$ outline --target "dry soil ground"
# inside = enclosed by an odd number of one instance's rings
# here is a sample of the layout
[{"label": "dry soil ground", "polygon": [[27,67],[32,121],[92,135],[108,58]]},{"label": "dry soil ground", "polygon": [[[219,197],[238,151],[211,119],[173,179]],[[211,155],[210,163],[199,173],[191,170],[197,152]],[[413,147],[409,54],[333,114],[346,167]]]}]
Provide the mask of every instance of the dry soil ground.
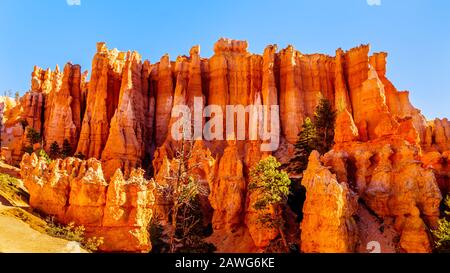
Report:
[{"label": "dry soil ground", "polygon": [[[19,195],[26,191],[18,179],[18,184],[13,187],[6,181],[2,180],[0,186],[0,253],[83,253],[87,251],[81,249],[77,243],[50,236],[45,231],[47,227],[47,223],[37,216],[29,212],[30,209],[23,196]],[[19,172],[16,168],[0,163],[0,175],[7,175],[19,179]]]}]

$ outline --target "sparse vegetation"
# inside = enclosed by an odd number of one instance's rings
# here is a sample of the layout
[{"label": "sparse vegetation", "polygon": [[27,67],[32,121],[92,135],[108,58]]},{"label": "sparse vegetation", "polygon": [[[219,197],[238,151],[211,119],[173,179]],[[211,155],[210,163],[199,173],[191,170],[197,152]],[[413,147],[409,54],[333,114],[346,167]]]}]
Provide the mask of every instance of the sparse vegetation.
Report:
[{"label": "sparse vegetation", "polygon": [[38,157],[43,158],[45,159],[48,164],[50,164],[52,160],[45,151],[44,149],[39,149],[37,153]]},{"label": "sparse vegetation", "polygon": [[25,119],[20,119],[19,122],[21,125],[24,131],[26,130],[26,129],[29,125],[28,121]]},{"label": "sparse vegetation", "polygon": [[[269,157],[260,161],[250,172],[250,178],[249,191],[258,193],[258,199],[254,204],[254,209],[258,211],[258,221],[263,227],[278,230],[281,237],[281,241],[285,251],[288,253],[289,249],[284,230],[285,223],[283,217],[283,209],[286,205],[290,191],[291,182],[287,173],[280,170],[281,164],[272,156]],[[275,213],[269,213],[271,207]]]},{"label": "sparse vegetation", "polygon": [[47,223],[37,215],[33,213],[27,211],[21,208],[17,207],[10,207],[9,209],[3,210],[0,211],[0,215],[5,216],[7,216],[19,219],[25,223],[26,223],[33,229],[37,231],[42,233],[46,233],[46,231]]},{"label": "sparse vegetation", "polygon": [[308,162],[309,156],[317,147],[317,138],[316,129],[310,118],[306,118],[302,127],[302,129],[299,135],[299,138],[295,145],[295,153],[294,157],[290,160],[288,170],[293,173],[302,174],[304,170],[306,170]]},{"label": "sparse vegetation", "polygon": [[46,220],[48,224],[47,233],[52,236],[70,241],[78,242],[83,248],[89,251],[94,252],[98,251],[99,247],[104,243],[104,239],[102,237],[98,238],[97,237],[87,238],[85,236],[85,230],[84,226],[77,226],[73,223],[69,223],[68,225],[64,225],[57,223],[53,217],[48,217]]},{"label": "sparse vegetation", "polygon": [[36,144],[41,142],[42,138],[41,139],[41,134],[37,132],[34,128],[28,128],[26,137],[31,144],[32,145]]},{"label": "sparse vegetation", "polygon": [[55,140],[51,145],[49,154],[50,158],[54,160],[55,159],[59,158],[61,154],[61,150],[57,142]]},{"label": "sparse vegetation", "polygon": [[322,97],[316,109],[314,116],[314,120],[315,120],[314,124],[316,128],[317,138],[317,149],[319,153],[324,154],[328,152],[332,147],[334,143],[334,134],[336,118],[336,111],[334,110],[330,101]]},{"label": "sparse vegetation", "polygon": [[74,155],[74,157],[82,160],[86,160],[86,156],[85,155],[81,153],[76,153],[78,154]]},{"label": "sparse vegetation", "polygon": [[28,203],[28,199],[29,197],[28,193],[25,192],[21,185],[21,184],[20,180],[14,177],[4,173],[0,173],[0,194],[10,202],[14,204],[20,204],[18,205],[26,204]]},{"label": "sparse vegetation", "polygon": [[72,150],[73,150],[71,145],[68,139],[64,139],[61,151],[61,156],[64,158],[66,158],[72,155]]},{"label": "sparse vegetation", "polygon": [[152,253],[165,253],[169,251],[169,245],[167,242],[167,234],[166,234],[163,226],[156,217],[152,217],[151,221],[149,224],[148,229],[152,246]]},{"label": "sparse vegetation", "polygon": [[188,162],[195,152],[193,148],[193,142],[182,140],[180,143],[180,147],[175,157],[172,162],[176,162],[176,166],[166,178],[168,181],[167,185],[157,187],[158,192],[165,200],[169,200],[172,205],[169,215],[169,225],[165,226],[162,232],[164,243],[168,245],[168,252],[172,253],[181,252],[210,252],[213,246],[204,242],[201,222],[202,216],[198,203],[200,198],[207,195],[207,189],[192,175],[191,171],[196,166],[189,166]]},{"label": "sparse vegetation", "polygon": [[22,151],[25,153],[31,154],[35,151],[34,150],[33,146],[29,145],[24,147],[23,146]]},{"label": "sparse vegetation", "polygon": [[450,253],[450,222],[447,217],[450,217],[450,196],[447,196],[446,200],[445,201],[445,216],[439,220],[437,229],[433,230],[432,233],[434,238],[434,242],[435,250],[436,252],[449,253]]},{"label": "sparse vegetation", "polygon": [[299,138],[295,145],[295,155],[290,161],[287,167],[288,171],[302,176],[303,171],[306,170],[309,158],[312,151],[316,150],[323,154],[327,153],[332,147],[334,143],[334,133],[336,117],[336,113],[333,109],[331,104],[327,99],[322,98],[317,107],[314,116],[314,123],[308,116],[304,121],[301,132],[299,134]]}]

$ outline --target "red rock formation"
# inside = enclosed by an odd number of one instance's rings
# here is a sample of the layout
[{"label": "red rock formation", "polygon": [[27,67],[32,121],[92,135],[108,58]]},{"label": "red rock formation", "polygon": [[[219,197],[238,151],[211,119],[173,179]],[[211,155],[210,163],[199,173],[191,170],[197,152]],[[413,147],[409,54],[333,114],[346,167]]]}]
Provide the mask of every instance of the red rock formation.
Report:
[{"label": "red rock formation", "polygon": [[450,149],[450,121],[446,118],[439,120],[441,119],[436,119],[433,121],[428,122],[428,125],[426,129],[425,136],[425,141],[424,148],[428,151],[435,151],[444,152]]},{"label": "red rock formation", "polygon": [[381,53],[377,53],[370,57],[370,63],[372,67],[376,70],[379,78],[384,86],[386,101],[386,103],[391,113],[395,116],[402,119],[408,117],[412,118],[413,123],[422,143],[425,142],[425,133],[427,125],[425,117],[421,114],[420,110],[413,107],[409,100],[409,92],[405,91],[399,92],[391,82],[387,79],[386,74],[387,53],[383,52]]},{"label": "red rock formation", "polygon": [[49,94],[53,89],[55,85],[56,78],[58,78],[60,73],[58,65],[53,73],[49,67],[47,70],[43,70],[42,68],[35,66],[31,76],[32,76],[31,83],[31,91],[37,92],[40,93]]},{"label": "red rock formation", "polygon": [[307,192],[306,200],[303,209],[304,218],[301,224],[301,251],[307,253],[349,253],[355,251],[358,233],[356,223],[353,218],[358,208],[357,197],[349,188],[346,182],[339,183],[336,178],[320,161],[318,152],[314,151],[310,157],[308,168],[304,174],[302,181],[302,185],[306,188]]},{"label": "red rock formation", "polygon": [[68,63],[65,67],[62,76],[61,83],[57,83],[58,89],[53,91],[52,91],[46,100],[45,115],[44,138],[46,141],[46,150],[50,147],[53,142],[57,142],[61,148],[61,146],[66,138],[73,147],[76,147],[78,140],[77,138],[81,127],[80,121],[81,117],[81,71],[80,66]]},{"label": "red rock formation", "polygon": [[168,55],[164,55],[161,59],[160,63],[158,65],[158,77],[156,101],[156,110],[155,114],[157,118],[156,117],[155,124],[155,142],[157,147],[161,146],[164,142],[166,138],[168,133],[168,129],[173,103],[174,89],[173,85],[172,72],[171,64]]},{"label": "red rock formation", "polygon": [[21,163],[21,175],[30,194],[30,206],[46,214],[55,216],[62,223],[73,223],[84,226],[88,237],[104,238],[104,242],[100,247],[101,251],[110,252],[117,251],[134,252],[149,251],[151,247],[147,227],[152,216],[152,207],[154,202],[153,193],[153,186],[150,181],[143,179],[143,170],[133,170],[127,180],[118,169],[108,185],[104,178],[100,161],[93,159],[85,161],[73,158],[68,158],[64,160],[56,160],[49,164],[43,158],[39,158],[34,154],[30,155],[26,154]]},{"label": "red rock formation", "polygon": [[339,143],[355,141],[359,139],[359,134],[358,129],[355,124],[353,118],[345,106],[343,110],[338,113],[336,119],[335,135],[334,139],[335,143]]},{"label": "red rock formation", "polygon": [[94,229],[92,232],[93,235],[99,234],[105,238],[105,242],[101,249],[106,251],[117,250],[131,252],[138,252],[136,251],[148,252],[151,248],[150,237],[148,233],[148,226],[153,215],[152,209],[155,200],[153,193],[154,185],[149,181],[143,178],[144,174],[142,170],[132,170],[128,179],[125,179],[120,170],[117,170],[111,179],[106,195],[106,203],[102,223],[102,228],[98,231]]},{"label": "red rock formation", "polygon": [[42,124],[45,102],[45,98],[43,93],[31,91],[25,94],[20,100],[20,104],[22,109],[21,120],[26,120],[29,126],[34,129],[38,132],[42,132]]},{"label": "red rock formation", "polygon": [[444,195],[450,193],[450,178],[448,174],[450,173],[450,164],[449,166],[450,158],[450,152],[448,151],[443,153],[435,152],[429,152],[425,154],[421,157],[422,164],[425,169],[429,169],[433,171],[436,177],[437,183],[441,191]]},{"label": "red rock formation", "polygon": [[45,104],[45,94],[40,92],[28,91],[19,101],[15,101],[9,98],[5,100],[5,107],[3,115],[3,125],[1,129],[2,147],[7,148],[7,156],[6,160],[11,164],[18,164],[23,156],[23,148],[30,145],[26,135],[28,128],[33,128],[37,133],[42,133]]},{"label": "red rock formation", "polygon": [[[335,134],[336,148],[322,159],[324,165],[331,167],[337,178],[323,170],[325,177],[322,181],[342,191],[336,198],[324,201],[334,203],[346,200],[347,193],[342,193],[345,183],[361,197],[378,216],[396,219],[399,233],[403,232],[401,247],[406,251],[421,251],[428,248],[420,221],[429,227],[433,226],[438,215],[437,205],[441,197],[437,185],[446,194],[450,188],[449,175],[450,123],[447,119],[437,120],[427,123],[421,112],[410,104],[407,91],[399,92],[386,77],[387,53],[377,53],[369,57],[370,47],[364,45],[345,52],[338,48],[335,58],[321,54],[304,55],[290,46],[278,52],[276,45],[267,47],[262,55],[248,53],[248,42],[221,38],[214,46],[214,55],[209,59],[201,59],[199,46],[192,47],[189,56],[180,56],[172,63],[167,54],[156,64],[141,60],[137,52],[127,53],[107,49],[105,43],[99,43],[92,64],[92,75],[89,82],[79,66],[67,64],[62,74],[58,67],[53,71],[35,67],[32,74],[31,89],[18,104],[5,109],[2,136],[4,150],[13,163],[20,161],[23,147],[27,145],[25,132],[20,123],[22,119],[43,135],[46,148],[55,140],[61,145],[64,139],[69,139],[76,152],[102,161],[102,174],[105,181],[124,180],[115,171],[120,168],[125,177],[132,174],[132,168],[143,167],[150,172],[152,165],[157,182],[163,184],[173,165],[178,143],[171,138],[170,132],[177,119],[172,112],[174,105],[187,104],[192,111],[194,97],[204,97],[204,106],[214,104],[224,108],[229,104],[280,106],[280,116],[275,118],[281,129],[279,150],[272,152],[282,163],[289,160],[305,117],[312,116],[321,96],[329,99],[338,113]],[[237,248],[258,252],[277,234],[261,230],[255,222],[255,213],[250,206],[258,197],[247,193],[248,170],[263,157],[259,141],[240,141],[230,144],[225,141],[205,141],[196,143],[196,147],[207,160],[195,159],[205,165],[196,171],[202,183],[209,186],[209,200],[204,200],[205,225],[212,221],[215,231],[211,241],[221,242],[219,248],[227,251],[240,235],[243,243]],[[341,222],[333,222],[323,234],[349,241],[341,244],[334,241],[322,248],[306,240],[307,249],[314,251],[350,251],[353,245],[352,236],[346,236]],[[79,204],[75,195],[73,217],[88,222],[84,217],[93,217],[97,223],[101,208],[107,206],[108,198],[99,195],[99,199]],[[70,196],[61,192],[67,191],[63,180],[52,198],[59,202],[34,201],[32,206],[41,207],[50,212],[59,211],[65,199],[70,205]],[[170,209],[170,204],[157,198],[154,214],[165,215]],[[46,179],[57,179],[61,162],[51,168],[55,175],[45,174]],[[334,219],[350,219],[346,213],[328,215]],[[256,124],[259,118],[246,115],[246,124]],[[271,119],[266,111],[262,119],[266,130]],[[312,227],[319,222],[309,216],[306,226]],[[81,212],[86,206],[92,207],[92,215],[85,215]],[[310,215],[320,212],[317,208],[308,208]],[[78,189],[75,183],[74,194],[84,196]],[[414,215],[415,209],[420,211],[420,219]],[[98,185],[94,192],[104,186]],[[212,219],[210,206],[214,209]],[[39,170],[33,177],[41,175]]]},{"label": "red rock formation", "polygon": [[219,161],[216,179],[210,182],[210,192],[209,200],[214,212],[212,221],[214,230],[223,230],[226,232],[231,232],[237,229],[242,224],[242,213],[244,212],[245,208],[246,181],[244,175],[244,167],[236,145],[230,142],[230,145],[225,149],[224,154]]},{"label": "red rock formation", "polygon": [[429,235],[427,231],[427,227],[420,217],[420,211],[416,208],[412,211],[411,215],[407,216],[404,222],[401,235],[400,246],[405,252],[410,253],[429,253],[432,251],[431,244],[429,240]]},{"label": "red rock formation", "polygon": [[121,84],[122,69],[124,64],[125,53],[107,49],[105,43],[97,43],[97,51],[92,64],[92,75],[89,84],[89,89],[87,97],[87,104],[81,129],[80,138],[78,143],[77,152],[82,154],[87,157],[93,157],[99,159],[106,144],[109,132],[110,122],[117,108]]},{"label": "red rock formation", "polygon": [[145,150],[144,144],[146,133],[144,105],[145,101],[144,99],[145,95],[142,88],[142,77],[141,73],[142,69],[141,56],[136,52],[129,52],[126,57],[125,65],[123,69],[122,84],[120,91],[118,106],[114,115],[111,120],[109,136],[102,154],[102,158],[105,176],[108,180],[114,174],[117,169],[122,169],[127,177],[131,170],[141,166]]},{"label": "red rock formation", "polygon": [[335,64],[336,62],[335,71],[335,102],[336,108],[340,111],[344,111],[345,108],[351,115],[352,111],[352,106],[349,95],[349,91],[347,85],[347,81],[345,76],[344,57],[344,52],[341,48],[336,51]]},{"label": "red rock formation", "polygon": [[143,62],[142,69],[142,88],[144,104],[144,108],[143,110],[145,119],[144,124],[145,128],[144,139],[144,155],[143,162],[144,168],[148,168],[152,165],[150,164],[154,150],[153,146],[154,138],[155,107],[156,102],[155,99],[156,86],[155,88],[152,75],[156,71],[155,66],[151,65],[149,61],[147,60]]},{"label": "red rock formation", "polygon": [[[187,89],[187,105],[192,109],[194,105],[194,100],[197,96],[197,98],[203,98],[202,79],[201,63],[200,50],[200,46],[194,46],[190,51],[190,56],[189,71]],[[205,101],[207,100],[202,100]]]},{"label": "red rock formation", "polygon": [[[263,57],[262,83],[261,92],[263,105],[269,106],[274,105],[278,105],[278,99],[276,78],[275,69],[276,56],[277,46],[273,45],[267,47],[264,52]],[[264,120],[267,120],[267,124],[270,124],[270,120],[268,115],[264,116]],[[279,118],[278,120],[275,122],[279,122]]]},{"label": "red rock formation", "polygon": [[83,77],[81,70],[81,66],[77,65],[73,65],[71,70],[71,74],[70,78],[69,83],[71,87],[70,92],[72,99],[71,105],[72,117],[74,123],[77,129],[76,144],[78,139],[81,128],[82,121],[84,114],[86,99],[83,89],[84,88],[83,84]]},{"label": "red rock formation", "polygon": [[302,125],[302,122],[305,117],[304,97],[302,92],[300,92],[301,89],[299,80],[301,79],[298,61],[298,56],[300,53],[296,51],[292,46],[290,46],[279,53],[280,63],[280,91],[279,89],[280,97],[280,117],[283,134],[286,138],[288,142],[292,144],[296,141]]},{"label": "red rock formation", "polygon": [[0,131],[1,135],[2,157],[5,162],[9,164],[13,164],[21,160],[24,135],[24,127],[18,122],[21,118],[21,114],[20,103],[18,106],[18,102],[8,97],[0,97],[0,104],[2,108],[0,120],[1,126]]},{"label": "red rock formation", "polygon": [[[406,226],[405,221],[414,221],[414,223],[425,222],[429,227],[434,228],[440,214],[439,207],[442,197],[434,173],[430,170],[424,169],[416,159],[419,157],[418,146],[409,143],[400,137],[393,137],[386,139],[379,139],[365,143],[349,142],[336,145],[333,150],[323,158],[327,166],[331,166],[334,171],[339,175],[348,177],[350,184],[358,191],[360,196],[372,211],[381,217],[387,218],[392,217],[396,222],[396,228],[401,234]],[[426,236],[421,235],[424,231],[417,230],[416,239],[412,238],[412,229],[404,233],[409,237],[405,241],[417,240],[424,246],[429,245],[429,241],[422,241]],[[407,251],[415,252],[420,250],[413,246],[411,248],[403,247]],[[343,160],[351,162],[351,164],[334,164]],[[414,214],[417,209],[419,214]],[[419,215],[423,218],[416,219]]]},{"label": "red rock formation", "polygon": [[[212,216],[211,207],[207,199],[207,197],[210,192],[209,186],[212,180],[215,179],[216,171],[216,160],[212,155],[209,149],[204,144],[202,141],[195,141],[192,147],[185,142],[185,149],[192,149],[186,163],[186,167],[189,171],[189,175],[193,177],[200,184],[200,188],[207,194],[200,196],[200,206],[205,222],[206,220],[205,226],[209,224]],[[178,158],[174,158],[175,153],[169,145],[164,145],[158,150],[153,163],[157,172],[155,176],[155,182],[161,187],[166,187],[173,184],[177,175],[178,169],[180,164]],[[155,212],[155,216],[163,223],[168,223],[169,212],[172,205],[171,200],[169,200],[162,194],[160,192],[156,195]]]}]

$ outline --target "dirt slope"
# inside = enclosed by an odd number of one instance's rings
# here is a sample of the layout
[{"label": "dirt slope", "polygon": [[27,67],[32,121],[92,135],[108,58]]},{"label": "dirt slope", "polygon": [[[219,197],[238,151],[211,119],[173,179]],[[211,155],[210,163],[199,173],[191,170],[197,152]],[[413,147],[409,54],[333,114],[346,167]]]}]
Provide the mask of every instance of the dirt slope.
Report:
[{"label": "dirt slope", "polygon": [[46,233],[47,224],[44,220],[29,212],[30,209],[26,201],[28,197],[25,189],[19,179],[18,171],[16,168],[0,163],[0,198],[0,253],[87,253],[77,243],[58,238],[52,237]]}]

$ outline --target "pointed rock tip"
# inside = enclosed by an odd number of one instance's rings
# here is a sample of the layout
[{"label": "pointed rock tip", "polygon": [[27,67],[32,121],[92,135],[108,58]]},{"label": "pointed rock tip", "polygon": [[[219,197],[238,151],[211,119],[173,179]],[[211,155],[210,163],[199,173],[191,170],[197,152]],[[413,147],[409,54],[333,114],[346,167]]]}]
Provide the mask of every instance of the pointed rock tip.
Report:
[{"label": "pointed rock tip", "polygon": [[97,52],[103,52],[107,51],[107,47],[105,42],[98,42],[97,45]]},{"label": "pointed rock tip", "polygon": [[191,57],[197,55],[201,54],[200,53],[200,49],[201,49],[200,45],[196,45],[192,47],[191,46],[190,53],[189,51]]}]

